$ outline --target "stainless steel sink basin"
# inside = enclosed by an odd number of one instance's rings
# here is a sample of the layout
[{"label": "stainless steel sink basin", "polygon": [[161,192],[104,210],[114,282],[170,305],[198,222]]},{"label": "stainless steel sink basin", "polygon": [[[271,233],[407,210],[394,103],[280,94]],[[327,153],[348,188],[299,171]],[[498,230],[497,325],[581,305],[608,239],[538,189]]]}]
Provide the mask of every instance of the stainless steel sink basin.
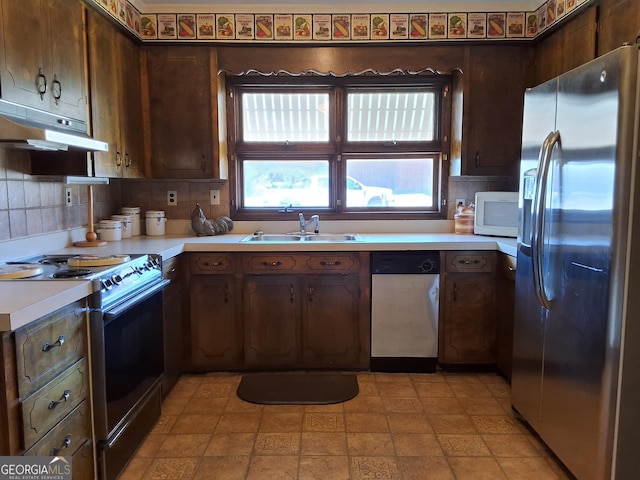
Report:
[{"label": "stainless steel sink basin", "polygon": [[311,241],[316,242],[345,242],[362,241],[362,238],[356,234],[296,234],[263,234],[259,235],[250,235],[241,240],[244,242],[254,242],[267,243],[271,242],[276,243],[294,243]]}]

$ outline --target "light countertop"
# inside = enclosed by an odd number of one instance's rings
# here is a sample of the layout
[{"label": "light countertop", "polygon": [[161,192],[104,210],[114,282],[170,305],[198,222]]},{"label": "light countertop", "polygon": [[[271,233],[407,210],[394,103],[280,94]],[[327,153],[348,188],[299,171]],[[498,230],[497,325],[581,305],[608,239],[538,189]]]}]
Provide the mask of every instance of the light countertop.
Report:
[{"label": "light countertop", "polygon": [[[234,233],[224,235],[199,237],[184,235],[154,236],[140,236],[118,242],[109,242],[106,246],[89,248],[69,247],[41,253],[54,254],[161,254],[165,259],[187,252],[226,251],[230,252],[273,251],[363,251],[406,250],[495,250],[516,256],[516,239],[511,238],[445,233],[384,233],[359,234],[363,241],[330,242],[266,243],[241,242],[248,233]],[[91,282],[87,280],[43,281],[22,280],[0,280],[0,331],[14,330],[88,295],[91,293]]]}]

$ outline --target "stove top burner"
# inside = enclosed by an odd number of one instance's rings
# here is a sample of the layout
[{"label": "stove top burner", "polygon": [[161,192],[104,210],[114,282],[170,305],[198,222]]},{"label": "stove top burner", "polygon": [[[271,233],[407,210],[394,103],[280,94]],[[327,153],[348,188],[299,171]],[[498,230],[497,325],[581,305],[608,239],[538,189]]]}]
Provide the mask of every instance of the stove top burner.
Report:
[{"label": "stove top burner", "polygon": [[71,278],[84,277],[93,273],[93,271],[89,269],[71,269],[67,270],[59,270],[53,273],[52,276],[54,278]]}]

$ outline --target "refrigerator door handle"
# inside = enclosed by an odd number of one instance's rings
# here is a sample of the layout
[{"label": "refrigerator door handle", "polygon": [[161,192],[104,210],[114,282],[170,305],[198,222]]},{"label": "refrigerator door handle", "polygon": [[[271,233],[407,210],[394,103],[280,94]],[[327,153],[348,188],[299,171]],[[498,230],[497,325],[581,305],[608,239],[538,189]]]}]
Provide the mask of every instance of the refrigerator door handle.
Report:
[{"label": "refrigerator door handle", "polygon": [[532,214],[531,257],[533,273],[534,290],[539,304],[549,310],[551,306],[551,299],[546,295],[546,291],[544,287],[544,277],[541,259],[543,254],[544,244],[544,229],[545,219],[544,214],[546,206],[546,194],[549,168],[554,147],[560,142],[560,135],[559,131],[549,132],[540,150],[534,199],[532,207]]}]

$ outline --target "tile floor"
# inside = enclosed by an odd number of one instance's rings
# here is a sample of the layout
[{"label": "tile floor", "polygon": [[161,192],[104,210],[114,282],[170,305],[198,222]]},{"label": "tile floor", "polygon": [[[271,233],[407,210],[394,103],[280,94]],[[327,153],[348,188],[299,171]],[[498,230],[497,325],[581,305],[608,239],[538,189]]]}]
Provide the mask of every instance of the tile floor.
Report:
[{"label": "tile floor", "polygon": [[359,396],[340,404],[321,406],[267,406],[248,403],[237,398],[235,391],[242,376],[235,374],[213,374],[198,376],[183,376],[163,404],[162,416],[119,480],[278,480],[282,479],[319,480],[483,480],[532,480],[571,479],[545,447],[511,412],[509,384],[495,374],[396,374],[358,373]]}]

